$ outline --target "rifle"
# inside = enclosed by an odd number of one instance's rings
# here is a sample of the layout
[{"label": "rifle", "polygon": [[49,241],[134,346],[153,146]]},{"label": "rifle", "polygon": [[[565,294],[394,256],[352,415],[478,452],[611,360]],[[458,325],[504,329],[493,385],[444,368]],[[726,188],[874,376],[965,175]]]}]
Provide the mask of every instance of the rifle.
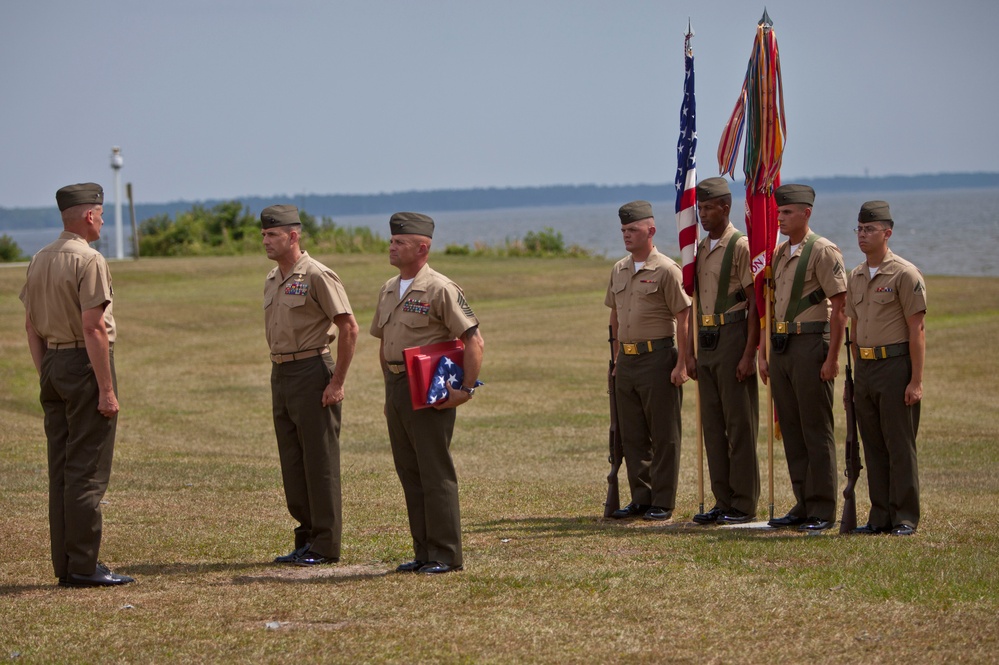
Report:
[{"label": "rifle", "polygon": [[608,489],[605,504],[604,517],[609,518],[612,513],[620,508],[618,474],[623,458],[623,445],[618,421],[615,396],[615,386],[616,382],[614,374],[615,365],[613,329],[609,326],[609,339],[611,354],[608,372],[608,388],[610,411],[609,442],[609,454],[608,461],[611,466],[610,471],[607,477]]},{"label": "rifle", "polygon": [[844,392],[844,404],[846,412],[846,418],[845,475],[848,480],[843,492],[844,503],[840,526],[840,534],[848,533],[857,527],[855,488],[862,468],[860,457],[860,448],[854,401],[854,384],[852,370],[852,347],[849,327],[846,327],[845,342],[847,353]]}]

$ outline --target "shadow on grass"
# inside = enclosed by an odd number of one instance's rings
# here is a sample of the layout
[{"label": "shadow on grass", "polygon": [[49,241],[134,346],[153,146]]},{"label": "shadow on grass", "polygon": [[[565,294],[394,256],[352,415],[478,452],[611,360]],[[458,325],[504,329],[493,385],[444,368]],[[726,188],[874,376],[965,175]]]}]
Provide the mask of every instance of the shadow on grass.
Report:
[{"label": "shadow on grass", "polygon": [[322,583],[337,584],[372,579],[389,575],[392,571],[382,566],[355,564],[348,565],[301,567],[292,566],[270,567],[256,575],[243,575],[233,579],[233,585],[243,585],[263,583],[268,584],[277,583],[281,584]]},{"label": "shadow on grass", "polygon": [[692,522],[656,522],[637,519],[619,520],[594,516],[572,517],[543,517],[496,520],[472,523],[465,530],[470,533],[485,534],[491,533],[506,534],[520,538],[572,538],[591,535],[631,537],[639,533],[694,534],[719,540],[728,540],[752,538],[779,539],[794,539],[836,534],[835,530],[818,533],[799,532],[793,529],[775,529],[758,522],[742,528],[722,527],[711,525],[702,525]]},{"label": "shadow on grass", "polygon": [[169,575],[183,575],[233,572],[243,570],[263,567],[266,562],[236,563],[215,562],[217,563],[165,563],[157,564],[153,563],[116,567],[117,572],[139,577],[144,576]]},{"label": "shadow on grass", "polygon": [[57,582],[54,577],[52,584],[35,584],[13,585],[6,585],[0,586],[0,597],[21,595],[33,592],[50,590],[54,590],[62,592],[72,590],[68,589],[64,589],[58,586]]}]

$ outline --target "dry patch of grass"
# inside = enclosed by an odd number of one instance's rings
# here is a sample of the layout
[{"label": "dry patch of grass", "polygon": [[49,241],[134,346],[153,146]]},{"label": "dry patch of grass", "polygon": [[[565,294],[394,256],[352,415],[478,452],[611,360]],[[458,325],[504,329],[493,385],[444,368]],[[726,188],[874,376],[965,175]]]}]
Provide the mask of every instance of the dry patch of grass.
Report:
[{"label": "dry patch of grass", "polygon": [[[112,264],[120,336],[116,351],[122,407],[114,470],[106,504],[103,560],[139,581],[123,589],[66,590],[55,587],[48,558],[44,441],[35,373],[23,339],[23,311],[17,299],[24,269],[0,269],[0,411],[0,511],[0,659],[17,656],[26,662],[78,661],[447,662],[886,662],[993,661],[997,643],[997,546],[999,475],[995,447],[998,361],[992,352],[999,329],[999,279],[929,277],[928,358],[919,446],[924,514],[919,535],[910,539],[860,538],[693,526],[688,520],[697,509],[693,386],[686,391],[680,488],[674,521],[666,525],[602,520],[606,471],[606,308],[602,305],[610,261],[435,257],[434,266],[461,283],[481,320],[486,343],[485,385],[460,415],[453,449],[460,478],[466,571],[440,578],[393,574],[394,566],[412,556],[401,489],[394,472],[381,410],[383,394],[375,341],[367,333],[378,288],[393,272],[384,257],[326,257],[345,282],[363,333],[347,385],[342,438],[345,525],[342,564],[311,569],[272,565],[272,558],[291,549],[292,524],[284,505],[269,409],[269,366],[262,328],[261,283],[271,265],[262,257],[145,260]],[[791,494],[779,442],[775,445],[776,511],[789,507]],[[766,513],[766,446],[760,441],[764,494],[759,515]],[[868,500],[862,486],[857,495],[863,522]]]}]

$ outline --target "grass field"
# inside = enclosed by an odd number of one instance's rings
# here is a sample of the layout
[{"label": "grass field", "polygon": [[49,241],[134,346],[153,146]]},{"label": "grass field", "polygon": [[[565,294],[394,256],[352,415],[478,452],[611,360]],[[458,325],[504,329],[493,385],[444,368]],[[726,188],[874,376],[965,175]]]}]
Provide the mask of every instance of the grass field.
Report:
[{"label": "grass field", "polygon": [[[48,555],[45,446],[35,373],[25,344],[19,292],[25,269],[0,268],[0,657],[25,662],[629,662],[996,662],[999,654],[999,512],[997,345],[999,341],[999,279],[929,277],[928,353],[919,446],[923,517],[915,538],[866,538],[691,526],[690,517],[698,508],[693,386],[686,390],[681,481],[674,520],[664,525],[605,521],[607,312],[602,302],[611,263],[601,259],[556,260],[437,257],[431,264],[460,283],[480,319],[485,343],[484,386],[460,413],[453,446],[460,481],[466,571],[433,578],[388,572],[412,555],[401,489],[394,472],[384,424],[376,340],[367,334],[379,285],[394,273],[385,256],[324,257],[344,280],[362,330],[343,408],[344,555],[340,565],[319,570],[281,567],[268,563],[291,548],[293,525],[285,509],[270,415],[269,366],[262,322],[262,281],[272,264],[261,257],[147,260],[113,263],[118,340],[115,351],[122,408],[111,485],[106,497],[102,561],[139,581],[121,589],[71,590],[56,588]],[[777,514],[792,504],[780,442],[775,465]],[[760,439],[764,494],[758,515],[766,516],[766,444]],[[868,508],[864,475],[857,495],[861,524]],[[622,470],[622,504],[629,499]]]}]

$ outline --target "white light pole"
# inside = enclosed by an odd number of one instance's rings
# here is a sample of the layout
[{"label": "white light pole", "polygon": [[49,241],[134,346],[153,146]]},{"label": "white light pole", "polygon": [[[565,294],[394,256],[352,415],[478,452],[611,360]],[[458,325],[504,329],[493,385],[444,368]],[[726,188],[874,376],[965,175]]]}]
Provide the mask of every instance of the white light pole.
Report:
[{"label": "white light pole", "polygon": [[116,256],[119,260],[124,258],[124,249],[123,234],[121,192],[120,173],[123,163],[120,147],[114,146],[112,150],[111,165],[114,175],[115,207],[116,239]]}]

